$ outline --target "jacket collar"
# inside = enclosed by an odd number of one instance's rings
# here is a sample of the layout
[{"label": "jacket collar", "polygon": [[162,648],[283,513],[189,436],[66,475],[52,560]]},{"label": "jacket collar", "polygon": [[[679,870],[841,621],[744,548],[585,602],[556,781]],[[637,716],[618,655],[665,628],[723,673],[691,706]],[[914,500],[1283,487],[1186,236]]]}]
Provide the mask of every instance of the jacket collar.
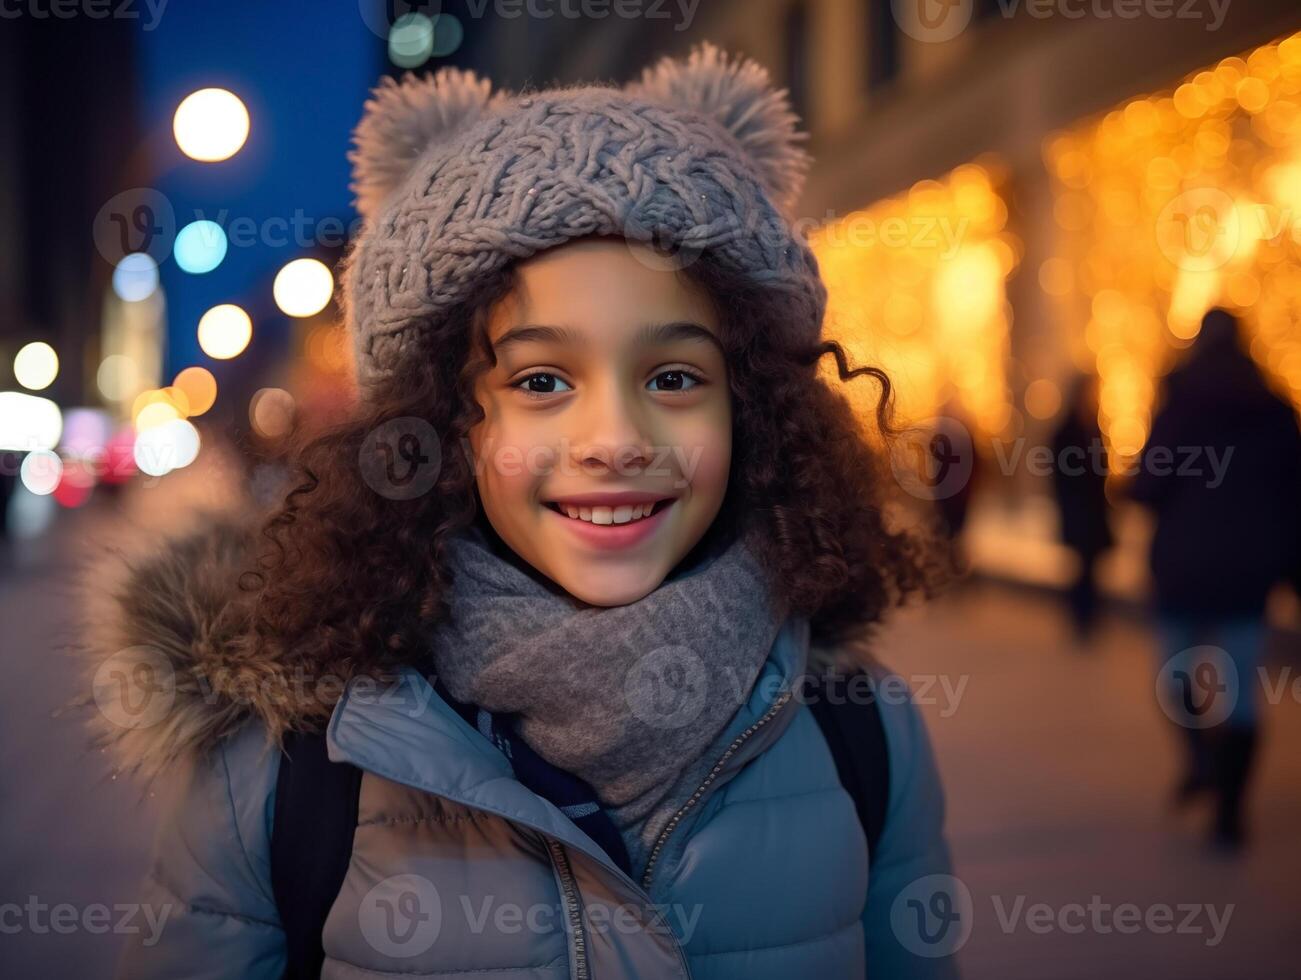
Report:
[{"label": "jacket collar", "polygon": [[[515,778],[507,757],[438,696],[429,680],[415,669],[405,668],[383,689],[367,678],[353,678],[335,707],[327,731],[328,756],[336,762],[346,762],[385,778],[528,826],[590,855],[634,887],[639,887],[610,859],[604,850],[550,802],[532,792]],[[729,745],[767,713],[796,682],[807,664],[808,620],[792,617],[782,627],[748,698],[726,728],[723,743]],[[727,778],[781,735],[799,702],[788,696],[769,721],[754,731],[728,758],[706,792],[719,788]]]}]

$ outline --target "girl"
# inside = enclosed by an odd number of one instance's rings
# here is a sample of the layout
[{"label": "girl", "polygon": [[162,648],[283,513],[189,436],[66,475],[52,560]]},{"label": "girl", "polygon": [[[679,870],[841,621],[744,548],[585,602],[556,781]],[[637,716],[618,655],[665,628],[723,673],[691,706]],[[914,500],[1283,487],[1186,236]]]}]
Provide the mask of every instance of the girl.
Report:
[{"label": "girl", "polygon": [[[127,949],[123,977],[433,976],[774,978],[953,975],[932,923],[909,925],[948,876],[940,787],[922,723],[907,698],[873,705],[862,687],[837,690],[857,720],[879,718],[886,748],[880,792],[850,797],[800,682],[812,665],[844,660],[891,603],[932,584],[922,547],[884,524],[882,467],[844,399],[816,377],[817,360],[833,352],[843,380],[868,373],[890,391],[879,370],[848,370],[839,345],[819,341],[825,294],[812,253],[785,220],[808,166],[787,101],[753,62],[734,63],[706,44],[684,61],[666,60],[624,90],[601,85],[508,96],[455,69],[378,87],[356,134],[354,189],[367,226],[348,255],[342,293],[362,393],[352,419],[300,448],[301,477],[274,513],[245,521],[219,520],[134,569],[95,696],[103,710],[109,682],[147,684],[163,708],[114,713],[113,739],[134,768],[169,774],[148,899],[171,912],[159,942]],[[875,802],[885,811],[879,835],[859,819]],[[339,823],[342,849],[310,843]]]}]

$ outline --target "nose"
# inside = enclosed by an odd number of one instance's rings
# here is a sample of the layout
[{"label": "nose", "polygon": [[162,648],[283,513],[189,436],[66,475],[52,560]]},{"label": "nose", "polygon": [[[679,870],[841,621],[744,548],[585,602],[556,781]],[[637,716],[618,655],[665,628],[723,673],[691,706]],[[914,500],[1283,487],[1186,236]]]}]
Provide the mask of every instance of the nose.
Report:
[{"label": "nose", "polygon": [[587,396],[580,404],[574,428],[570,430],[573,460],[584,470],[614,469],[623,472],[638,473],[653,457],[654,448],[649,407],[631,387],[613,379],[588,387]]}]

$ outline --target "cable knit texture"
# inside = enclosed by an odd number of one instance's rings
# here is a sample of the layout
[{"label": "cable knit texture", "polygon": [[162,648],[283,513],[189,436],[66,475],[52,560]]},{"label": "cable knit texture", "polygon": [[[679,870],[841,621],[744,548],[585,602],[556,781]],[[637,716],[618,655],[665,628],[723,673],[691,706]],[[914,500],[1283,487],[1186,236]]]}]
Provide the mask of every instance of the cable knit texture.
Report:
[{"label": "cable knit texture", "polygon": [[492,93],[489,83],[469,72],[446,68],[431,76],[405,75],[399,83],[387,78],[374,92],[353,137],[354,192],[365,223],[344,264],[342,299],[363,392],[392,372],[419,332],[464,300],[477,281],[510,263],[578,237],[603,234],[652,245],[675,267],[687,265],[705,249],[754,285],[794,295],[804,310],[789,326],[816,342],[827,298],[814,257],[789,217],[809,164],[785,91],[772,88],[765,70],[751,61],[731,61],[718,49],[705,43],[684,60],[665,59],[623,89],[602,83],[518,94]]}]

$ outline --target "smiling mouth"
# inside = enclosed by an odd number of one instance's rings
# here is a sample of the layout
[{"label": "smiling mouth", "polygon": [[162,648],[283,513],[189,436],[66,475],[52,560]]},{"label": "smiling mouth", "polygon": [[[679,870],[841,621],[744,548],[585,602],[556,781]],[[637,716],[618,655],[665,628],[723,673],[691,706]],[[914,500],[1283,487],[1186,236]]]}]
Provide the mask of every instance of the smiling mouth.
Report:
[{"label": "smiling mouth", "polygon": [[666,498],[652,503],[611,506],[588,506],[564,505],[549,501],[544,505],[562,516],[598,526],[622,526],[638,522],[659,512],[672,503],[675,498]]}]

